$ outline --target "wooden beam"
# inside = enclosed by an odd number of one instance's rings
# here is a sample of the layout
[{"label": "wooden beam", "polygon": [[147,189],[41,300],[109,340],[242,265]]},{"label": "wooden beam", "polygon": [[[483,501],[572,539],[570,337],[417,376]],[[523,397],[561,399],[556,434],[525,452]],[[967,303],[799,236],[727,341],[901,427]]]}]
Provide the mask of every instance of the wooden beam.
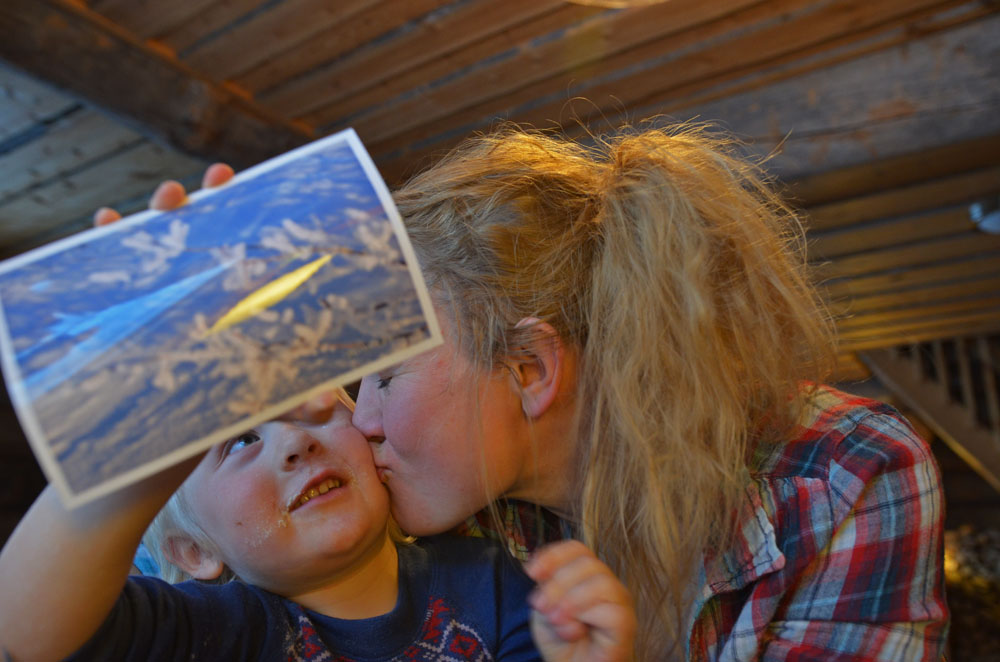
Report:
[{"label": "wooden beam", "polygon": [[311,129],[281,119],[230,90],[203,77],[173,57],[142,42],[118,26],[72,0],[3,0],[0,4],[0,57],[29,73],[50,82],[135,123],[140,130],[191,155],[228,162],[237,167],[246,167],[309,141],[313,136]]},{"label": "wooden beam", "polygon": [[877,249],[887,248],[923,239],[930,239],[967,232],[974,227],[966,205],[937,212],[905,216],[845,229],[841,231],[809,234],[809,254],[811,260],[836,258]]},{"label": "wooden beam", "polygon": [[[705,37],[704,25],[715,24],[714,30],[726,30],[736,27],[725,17],[737,10],[760,4],[759,0],[720,0],[710,3],[699,0],[678,0],[671,2],[598,14],[549,35],[538,34],[509,50],[506,56],[464,68],[456,76],[454,69],[444,77],[424,79],[422,95],[400,95],[397,87],[391,86],[369,102],[370,109],[351,120],[361,135],[377,136],[382,141],[405,132],[409,134],[426,126],[454,125],[465,123],[451,118],[457,114],[485,103],[496,110],[521,100],[538,100],[534,85],[544,81],[547,93],[562,91],[573,78],[598,80],[610,69],[622,69],[621,56],[633,66],[642,61],[644,52],[669,53],[681,41],[697,39],[692,32],[696,31]],[[344,119],[344,104],[338,101],[302,117],[320,127]],[[810,4],[815,0],[771,0],[771,16],[786,7]],[[356,107],[352,99],[345,99],[349,107]]]},{"label": "wooden beam", "polygon": [[40,187],[61,176],[69,174],[141,140],[140,136],[107,115],[88,108],[80,108],[79,111],[44,126],[39,136],[19,148],[6,153],[0,153],[0,207],[12,197],[31,193],[32,189]]},{"label": "wooden beam", "polygon": [[[345,24],[356,34],[368,26],[357,22],[358,17],[367,13],[368,23],[380,13],[369,13],[374,9],[384,15],[388,13],[385,4],[375,0],[287,0],[271,8],[233,26],[223,37],[214,39],[191,52],[184,60],[197,70],[209,72],[218,80],[231,79],[262,63],[294,53],[303,41],[324,32],[329,27]],[[255,45],[252,49],[245,48],[249,44]],[[377,32],[366,36],[371,39]],[[422,0],[426,5],[430,0]],[[393,3],[406,5],[411,3]],[[354,36],[349,33],[342,36]],[[361,33],[358,38],[365,38]]]},{"label": "wooden beam", "polygon": [[903,215],[972,201],[982,196],[1000,193],[1000,165],[928,182],[924,182],[902,188],[884,191],[848,200],[810,208],[807,213],[807,225],[810,230],[817,232],[845,227],[878,219]]},{"label": "wooden beam", "polygon": [[951,338],[963,334],[990,334],[1000,332],[1000,309],[965,313],[955,316],[876,328],[859,332],[848,332],[839,336],[839,352],[857,352],[879,348],[885,348],[913,342],[924,342],[944,338]]},{"label": "wooden beam", "polygon": [[601,12],[600,8],[569,4],[559,0],[505,0],[502,4],[492,0],[474,0],[454,7],[452,11],[432,12],[392,37],[345,53],[336,42],[310,44],[290,62],[288,58],[269,65],[266,70],[252,72],[236,81],[252,90],[261,90],[260,101],[276,111],[296,116],[323,109],[323,116],[340,121],[361,109],[386,103],[390,99],[427,86],[433,81],[473,66],[549,32],[554,32]]},{"label": "wooden beam", "polygon": [[900,188],[926,181],[1000,164],[1000,134],[943,146],[800,178],[788,183],[785,193],[787,199],[804,208],[814,207],[851,198],[856,198],[888,189]]},{"label": "wooden beam", "polygon": [[0,218],[3,224],[4,252],[14,246],[25,247],[36,236],[51,236],[51,232],[59,233],[68,218],[72,218],[83,209],[94,210],[111,200],[119,201],[133,196],[148,196],[158,183],[166,179],[180,179],[204,170],[204,163],[165,149],[141,137],[135,141],[128,143],[105,158],[97,159],[75,173],[45,181],[44,185],[32,188],[28,193],[9,198],[0,205]]},{"label": "wooden beam", "polygon": [[915,305],[938,303],[1000,293],[1000,263],[997,270],[991,273],[981,274],[971,270],[966,279],[946,284],[920,287],[904,291],[842,299],[831,302],[829,306],[835,316],[843,317],[898,309]]},{"label": "wooden beam", "polygon": [[916,379],[903,361],[894,358],[888,349],[861,353],[861,358],[871,369],[877,378],[911,409],[917,413],[949,446],[971,466],[995,489],[1000,491],[1000,447],[989,430],[973,423],[964,407],[949,400],[944,391],[932,382]]},{"label": "wooden beam", "polygon": [[928,285],[939,285],[968,278],[972,274],[992,275],[1000,272],[1000,252],[986,252],[982,254],[965,256],[960,260],[953,259],[940,264],[893,270],[889,272],[841,279],[822,283],[822,287],[829,299],[833,300],[849,297],[871,295],[882,295]]},{"label": "wooden beam", "polygon": [[883,249],[841,257],[816,267],[816,272],[819,277],[828,279],[852,277],[927,264],[940,263],[950,259],[967,257],[992,251],[1000,250],[1000,236],[983,233],[975,230],[963,234],[906,244],[896,247]]},{"label": "wooden beam", "polygon": [[[374,136],[366,141],[387,180],[398,180],[415,170],[414,162],[426,162],[455,144],[459,136],[485,128],[498,117],[542,127],[560,123],[570,132],[577,122],[598,133],[610,124],[664,113],[673,118],[722,118],[753,143],[754,154],[782,153],[768,164],[777,175],[789,176],[815,170],[819,163],[841,165],[899,151],[898,144],[914,144],[913,149],[960,140],[972,133],[964,127],[977,127],[981,133],[995,133],[997,124],[988,111],[993,81],[989,74],[989,36],[997,23],[984,20],[982,30],[976,20],[998,9],[963,2],[956,18],[956,2],[922,3],[904,6],[894,18],[830,35],[801,49],[793,48],[759,58],[761,44],[738,40],[739,52],[730,51],[732,36],[752,37],[759,22],[768,20],[752,8],[723,20],[741,22],[717,32],[719,21],[710,22],[647,45],[604,58],[578,75],[566,72],[452,113],[441,122],[432,122],[383,141]],[[897,121],[883,117],[899,80],[915,81],[905,89],[913,113]],[[624,68],[662,61],[663,67],[645,70],[646,82],[623,78]],[[648,107],[636,107],[646,86],[658,85],[662,100]],[[948,131],[925,131],[919,127],[955,118]],[[952,78],[927,68],[939,67],[943,57],[950,60],[944,71],[957,73]],[[827,98],[851,98],[849,107],[818,101]],[[885,78],[885,85],[862,86],[875,73]],[[792,34],[802,25],[788,18],[784,29]],[[941,12],[928,19],[920,13],[936,8]],[[950,87],[970,88],[970,95],[960,95]],[[981,87],[964,83],[969,79],[982,79]],[[780,32],[770,38],[787,44]],[[907,137],[897,136],[907,126]],[[861,44],[850,40],[862,35]],[[808,64],[799,66],[804,55]]]}]

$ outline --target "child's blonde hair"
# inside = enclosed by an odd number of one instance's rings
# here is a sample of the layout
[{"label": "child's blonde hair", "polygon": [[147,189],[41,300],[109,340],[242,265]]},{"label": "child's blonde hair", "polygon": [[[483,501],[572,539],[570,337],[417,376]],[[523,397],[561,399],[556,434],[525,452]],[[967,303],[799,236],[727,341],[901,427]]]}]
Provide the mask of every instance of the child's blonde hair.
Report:
[{"label": "child's blonde hair", "polygon": [[577,402],[581,502],[578,506],[584,539],[626,584],[638,601],[640,659],[660,659],[678,644],[692,596],[687,590],[705,549],[731,539],[752,453],[787,433],[797,417],[803,379],[821,380],[830,364],[833,344],[830,322],[807,276],[802,232],[794,212],[770,190],[759,169],[734,154],[730,143],[702,127],[623,131],[590,147],[514,126],[465,142],[442,161],[411,180],[394,196],[432,291],[453,318],[460,346],[484,372],[501,366],[515,349],[530,342],[531,329],[517,324],[527,317],[548,322],[580,355]]},{"label": "child's blonde hair", "polygon": [[[143,535],[142,542],[157,565],[159,578],[172,584],[193,579],[193,577],[170,561],[166,549],[172,535],[189,537],[204,550],[217,550],[215,544],[202,528],[193,513],[184,495],[183,485],[172,496],[156,516]],[[213,583],[225,583],[238,577],[226,566],[222,573]]]}]

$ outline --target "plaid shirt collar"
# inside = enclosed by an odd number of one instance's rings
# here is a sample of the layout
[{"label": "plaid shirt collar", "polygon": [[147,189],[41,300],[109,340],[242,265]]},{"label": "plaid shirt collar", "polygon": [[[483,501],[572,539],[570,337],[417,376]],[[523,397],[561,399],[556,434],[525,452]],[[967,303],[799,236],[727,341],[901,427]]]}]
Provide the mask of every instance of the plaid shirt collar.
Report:
[{"label": "plaid shirt collar", "polygon": [[[696,585],[700,590],[693,600],[689,617],[687,631],[689,635],[693,625],[706,603],[714,597],[724,593],[739,591],[764,576],[782,570],[786,564],[786,558],[778,546],[774,522],[776,509],[768,490],[763,490],[760,482],[751,478],[746,471],[747,499],[743,503],[743,510],[740,516],[738,532],[728,548],[719,553],[708,553],[703,557]],[[685,649],[690,645],[689,636],[685,636]],[[690,657],[690,651],[686,649],[686,657]]]}]

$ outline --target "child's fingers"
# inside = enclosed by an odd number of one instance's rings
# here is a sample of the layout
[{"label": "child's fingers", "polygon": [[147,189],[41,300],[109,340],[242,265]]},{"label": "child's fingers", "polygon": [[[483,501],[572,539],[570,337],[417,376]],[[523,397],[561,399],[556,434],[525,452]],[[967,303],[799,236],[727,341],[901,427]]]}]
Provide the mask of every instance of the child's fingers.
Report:
[{"label": "child's fingers", "polygon": [[601,659],[628,659],[631,653],[636,627],[636,621],[631,595],[610,569],[584,545],[576,541],[565,541],[544,547],[536,552],[526,566],[526,571],[538,584],[528,600],[551,634],[561,639],[562,645],[583,645],[594,651],[600,651]]},{"label": "child's fingers", "polygon": [[183,205],[187,197],[185,189],[179,182],[172,180],[166,180],[159,185],[151,197],[149,205],[150,209],[165,211],[174,209]]},{"label": "child's fingers", "polygon": [[100,207],[95,213],[93,219],[93,223],[95,227],[99,227],[105,225],[116,222],[122,218],[121,214],[112,208],[106,207]]},{"label": "child's fingers", "polygon": [[531,578],[540,583],[549,579],[553,573],[576,559],[583,557],[594,557],[593,552],[582,543],[575,540],[567,540],[547,545],[537,550],[525,564],[524,569]]},{"label": "child's fingers", "polygon": [[532,606],[542,612],[555,624],[575,619],[595,627],[603,627],[602,623],[594,622],[587,617],[588,612],[595,607],[602,605],[631,605],[631,598],[620,582],[601,564],[596,561],[592,563],[574,563],[573,566],[587,566],[567,568],[566,577],[561,570],[554,579],[540,586],[531,597]]},{"label": "child's fingers", "polygon": [[220,186],[232,179],[235,174],[233,168],[227,164],[221,163],[214,163],[207,168],[203,176],[202,183],[202,188],[211,188]]},{"label": "child's fingers", "polygon": [[529,598],[534,609],[546,612],[558,606],[576,612],[578,607],[594,589],[594,585],[617,583],[614,579],[609,577],[605,566],[594,558],[586,556],[576,556],[549,572],[546,579],[540,580]]},{"label": "child's fingers", "polygon": [[586,624],[587,630],[594,639],[594,643],[602,649],[610,651],[630,651],[633,645],[636,628],[636,621],[634,612],[630,604],[607,601],[599,601],[589,606],[578,614],[578,623]]},{"label": "child's fingers", "polygon": [[529,575],[537,581],[538,585],[529,598],[533,608],[543,612],[555,626],[576,619],[600,627],[599,623],[591,623],[581,616],[590,609],[601,604],[613,604],[631,606],[631,597],[623,585],[604,563],[599,560],[587,547],[576,541],[568,541],[544,547],[533,557],[526,568]]}]

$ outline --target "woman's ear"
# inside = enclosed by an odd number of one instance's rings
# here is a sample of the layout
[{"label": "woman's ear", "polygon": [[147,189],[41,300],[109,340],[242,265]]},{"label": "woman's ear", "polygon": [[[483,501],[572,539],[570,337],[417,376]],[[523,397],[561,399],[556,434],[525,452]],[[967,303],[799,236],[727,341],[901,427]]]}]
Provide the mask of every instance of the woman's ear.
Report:
[{"label": "woman's ear", "polygon": [[561,338],[556,330],[551,325],[536,318],[524,318],[518,322],[515,328],[530,327],[530,338],[518,350],[516,354],[508,357],[508,363],[517,381],[524,413],[530,419],[538,418],[550,408],[559,392],[566,361],[565,349]]},{"label": "woman's ear", "polygon": [[224,564],[214,552],[205,548],[188,535],[184,534],[171,534],[162,544],[162,550],[167,560],[194,578],[204,580],[213,580],[219,577],[225,568]]}]

